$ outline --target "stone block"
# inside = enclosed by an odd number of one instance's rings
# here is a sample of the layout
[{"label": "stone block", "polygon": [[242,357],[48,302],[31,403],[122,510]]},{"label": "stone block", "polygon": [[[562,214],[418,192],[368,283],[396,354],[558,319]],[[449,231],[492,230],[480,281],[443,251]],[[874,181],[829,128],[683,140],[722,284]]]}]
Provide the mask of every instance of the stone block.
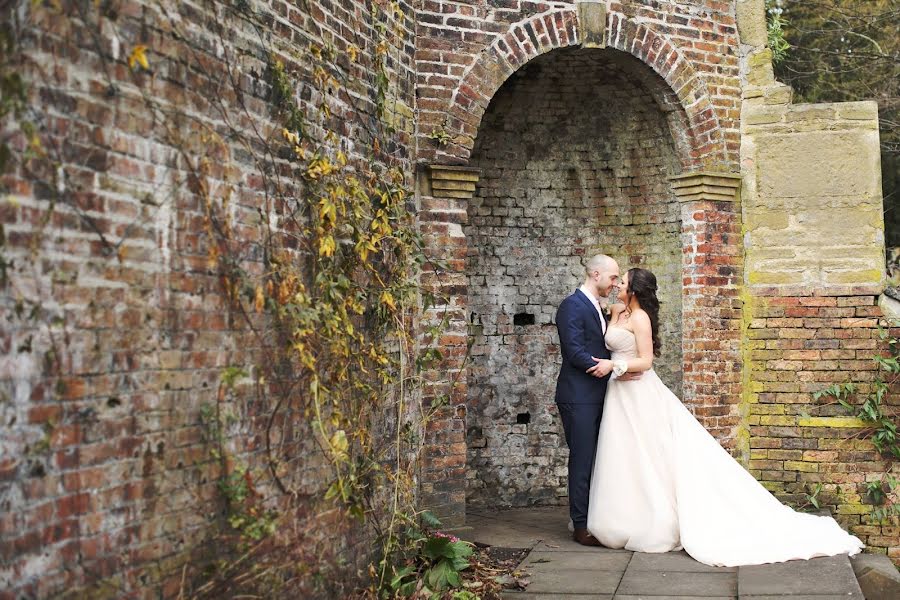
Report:
[{"label": "stone block", "polygon": [[884,555],[870,554],[860,554],[851,558],[851,563],[858,581],[866,600],[894,600],[900,597],[900,573],[888,557]]},{"label": "stone block", "polygon": [[816,198],[836,196],[853,197],[863,201],[880,196],[880,154],[877,137],[863,133],[826,131],[754,137],[757,149],[756,175],[758,179],[758,195],[762,198]]},{"label": "stone block", "polygon": [[736,12],[738,31],[741,43],[757,47],[764,47],[767,42],[767,24],[764,3],[757,0],[737,0],[736,5]]},{"label": "stone block", "polygon": [[605,3],[598,0],[580,0],[577,2],[578,14],[578,20],[580,37],[584,48],[606,48],[606,12],[607,8]]},{"label": "stone block", "polygon": [[751,86],[763,87],[771,85],[775,83],[775,79],[772,64],[772,51],[765,47],[764,49],[755,51],[750,54],[747,60],[747,67],[746,82]]}]

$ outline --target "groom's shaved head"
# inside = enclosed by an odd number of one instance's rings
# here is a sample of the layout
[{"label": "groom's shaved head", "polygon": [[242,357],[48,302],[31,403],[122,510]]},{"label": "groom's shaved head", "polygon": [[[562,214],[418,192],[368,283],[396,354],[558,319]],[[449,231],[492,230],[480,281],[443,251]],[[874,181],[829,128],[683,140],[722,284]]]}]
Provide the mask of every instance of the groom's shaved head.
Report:
[{"label": "groom's shaved head", "polygon": [[602,254],[598,254],[589,259],[585,267],[585,273],[589,276],[596,270],[605,271],[610,270],[616,263],[611,257]]}]

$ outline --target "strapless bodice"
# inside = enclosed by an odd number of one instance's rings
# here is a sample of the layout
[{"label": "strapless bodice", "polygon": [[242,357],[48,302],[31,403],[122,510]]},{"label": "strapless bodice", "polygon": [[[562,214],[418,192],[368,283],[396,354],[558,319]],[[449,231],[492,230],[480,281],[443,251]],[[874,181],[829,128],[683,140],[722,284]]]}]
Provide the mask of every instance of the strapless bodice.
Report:
[{"label": "strapless bodice", "polygon": [[611,351],[613,360],[629,359],[637,357],[635,334],[630,331],[621,327],[609,326],[605,335],[606,346]]}]

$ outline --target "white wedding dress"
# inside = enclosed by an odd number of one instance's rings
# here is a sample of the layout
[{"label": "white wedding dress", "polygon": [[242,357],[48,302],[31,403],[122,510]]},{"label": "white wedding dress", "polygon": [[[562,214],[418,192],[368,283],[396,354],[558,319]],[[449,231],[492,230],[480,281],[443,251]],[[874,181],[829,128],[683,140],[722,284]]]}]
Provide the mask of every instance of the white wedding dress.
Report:
[{"label": "white wedding dress", "polygon": [[[832,518],[799,513],[782,504],[721,447],[663,383],[652,369],[635,380],[609,382],[591,483],[587,528],[604,546],[644,552],[664,552],[683,548],[696,560],[712,566],[750,565],[859,552],[864,546],[859,539],[845,532]],[[608,327],[605,340],[615,360],[636,357],[635,334],[620,327]]]}]

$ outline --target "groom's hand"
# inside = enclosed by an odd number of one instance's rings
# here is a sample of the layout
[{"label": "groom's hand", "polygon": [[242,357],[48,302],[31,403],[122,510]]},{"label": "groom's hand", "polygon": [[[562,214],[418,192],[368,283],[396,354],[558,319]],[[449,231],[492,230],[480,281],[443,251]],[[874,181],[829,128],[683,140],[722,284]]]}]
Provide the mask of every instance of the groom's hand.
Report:
[{"label": "groom's hand", "polygon": [[602,378],[608,375],[613,369],[612,361],[605,359],[599,359],[593,356],[591,357],[597,364],[587,369],[586,373],[598,378]]},{"label": "groom's hand", "polygon": [[616,378],[617,381],[628,381],[640,379],[643,373],[644,372],[638,371],[633,372],[628,372],[621,375]]}]

